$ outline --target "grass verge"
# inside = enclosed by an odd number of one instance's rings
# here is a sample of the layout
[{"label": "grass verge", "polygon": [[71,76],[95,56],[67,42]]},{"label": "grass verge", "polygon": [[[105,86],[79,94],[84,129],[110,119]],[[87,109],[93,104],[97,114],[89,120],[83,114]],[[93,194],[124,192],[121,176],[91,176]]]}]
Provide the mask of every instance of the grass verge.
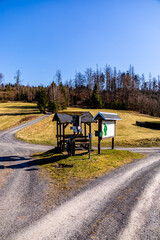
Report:
[{"label": "grass verge", "polygon": [[52,201],[56,202],[72,195],[72,193],[78,190],[85,185],[95,178],[103,176],[110,171],[123,165],[131,162],[136,159],[140,159],[144,157],[144,155],[127,151],[113,150],[103,150],[100,156],[97,151],[93,151],[91,155],[91,159],[88,158],[88,154],[83,154],[75,156],[68,157],[67,155],[61,154],[55,154],[51,151],[46,152],[41,154],[34,155],[41,161],[41,173],[45,179],[47,175],[51,188],[51,195]]}]

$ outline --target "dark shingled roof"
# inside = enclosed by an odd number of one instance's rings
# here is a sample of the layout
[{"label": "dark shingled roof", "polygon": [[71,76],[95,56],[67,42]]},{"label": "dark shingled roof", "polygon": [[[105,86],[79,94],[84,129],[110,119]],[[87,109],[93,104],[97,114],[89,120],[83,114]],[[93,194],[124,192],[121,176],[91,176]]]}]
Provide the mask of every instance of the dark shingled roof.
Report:
[{"label": "dark shingled roof", "polygon": [[100,119],[105,120],[116,120],[114,121],[118,120],[122,120],[121,119],[118,114],[114,113],[100,112],[98,112],[94,118],[96,120],[100,118]]},{"label": "dark shingled roof", "polygon": [[72,119],[72,116],[68,115],[69,114],[56,113],[55,114],[52,121],[57,121],[61,123],[71,123]]},{"label": "dark shingled roof", "polygon": [[55,114],[52,121],[57,121],[61,123],[61,124],[64,123],[72,123],[72,115],[76,115],[76,114],[78,115],[81,116],[81,122],[84,123],[96,123],[96,119],[95,121],[91,113],[89,112],[78,112],[79,113],[77,114],[77,112],[71,112],[73,113],[66,114],[68,113],[55,113]]}]

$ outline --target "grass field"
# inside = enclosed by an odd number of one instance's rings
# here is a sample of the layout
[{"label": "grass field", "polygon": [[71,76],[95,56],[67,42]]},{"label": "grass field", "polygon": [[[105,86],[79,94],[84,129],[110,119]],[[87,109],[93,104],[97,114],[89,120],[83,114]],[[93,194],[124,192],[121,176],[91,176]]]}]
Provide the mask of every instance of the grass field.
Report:
[{"label": "grass field", "polygon": [[[160,146],[160,130],[155,130],[136,126],[136,121],[152,121],[159,122],[160,118],[151,117],[147,115],[136,113],[138,112],[129,111],[101,109],[85,109],[69,108],[63,112],[72,111],[90,111],[94,117],[98,111],[117,113],[122,119],[121,121],[117,121],[116,131],[115,146],[120,146],[145,147]],[[56,145],[56,123],[52,122],[53,114],[50,117],[25,129],[22,130],[16,134],[18,138],[28,142],[43,144]],[[97,146],[97,137],[95,137],[95,132],[98,128],[98,124],[92,124],[92,128],[93,138],[92,140],[93,146]],[[111,146],[111,139],[102,140],[102,146]],[[66,129],[66,132],[71,132],[69,125]]]},{"label": "grass field", "polygon": [[55,197],[54,202],[57,200],[56,197],[60,198],[62,194],[63,197],[71,193],[75,190],[77,190],[95,178],[102,176],[112,170],[130,162],[135,159],[139,159],[143,157],[143,154],[133,153],[128,151],[108,150],[103,150],[100,156],[97,153],[97,151],[93,151],[91,154],[91,159],[88,158],[88,154],[86,155],[80,155],[69,157],[67,155],[59,154],[55,154],[51,151],[46,152],[41,154],[35,155],[38,159],[37,161],[38,165],[42,165],[41,170],[42,177],[47,178],[49,177],[50,189],[54,196],[51,195],[51,201]]},{"label": "grass field", "polygon": [[9,102],[5,103],[0,103],[0,130],[5,130],[23,123],[33,119],[40,116],[39,111],[37,108],[36,104],[32,103],[13,102]]}]

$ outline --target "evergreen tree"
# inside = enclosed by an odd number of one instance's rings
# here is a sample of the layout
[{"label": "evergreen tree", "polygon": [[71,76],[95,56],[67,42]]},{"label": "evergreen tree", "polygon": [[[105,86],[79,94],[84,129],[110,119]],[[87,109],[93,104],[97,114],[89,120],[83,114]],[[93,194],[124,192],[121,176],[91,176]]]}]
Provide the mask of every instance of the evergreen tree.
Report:
[{"label": "evergreen tree", "polygon": [[93,93],[91,99],[91,104],[93,108],[102,108],[103,104],[102,105],[102,100],[98,91],[98,88],[96,83],[94,86]]},{"label": "evergreen tree", "polygon": [[62,109],[66,109],[68,105],[68,103],[65,89],[62,83],[61,82],[60,87],[62,95],[61,104]]},{"label": "evergreen tree", "polygon": [[48,110],[53,113],[55,113],[57,110],[57,105],[55,101],[51,101],[53,102],[49,101],[48,106]]},{"label": "evergreen tree", "polygon": [[48,104],[48,102],[47,89],[42,87],[37,91],[36,100],[37,98],[37,105],[41,113],[46,113],[46,108]]}]

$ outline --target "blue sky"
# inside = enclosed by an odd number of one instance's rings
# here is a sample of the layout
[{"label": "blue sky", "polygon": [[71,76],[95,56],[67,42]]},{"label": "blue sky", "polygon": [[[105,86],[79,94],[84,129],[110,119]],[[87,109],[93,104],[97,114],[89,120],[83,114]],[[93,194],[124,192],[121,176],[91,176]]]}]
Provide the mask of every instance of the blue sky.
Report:
[{"label": "blue sky", "polygon": [[0,0],[0,70],[4,75],[4,83],[10,82],[14,84],[14,77],[16,70],[20,69],[21,73],[22,84],[39,85],[41,84],[46,85],[50,84],[54,78],[56,70],[60,69],[62,73],[63,81],[74,77],[76,71],[84,72],[86,68],[91,67],[96,70],[96,65],[103,70],[107,63],[112,67],[116,67],[122,71],[128,70],[130,64],[134,66],[136,73],[140,74],[144,73],[147,79],[149,73],[156,77],[160,72],[160,1],[156,0],[136,0],[132,1],[126,0]]}]

